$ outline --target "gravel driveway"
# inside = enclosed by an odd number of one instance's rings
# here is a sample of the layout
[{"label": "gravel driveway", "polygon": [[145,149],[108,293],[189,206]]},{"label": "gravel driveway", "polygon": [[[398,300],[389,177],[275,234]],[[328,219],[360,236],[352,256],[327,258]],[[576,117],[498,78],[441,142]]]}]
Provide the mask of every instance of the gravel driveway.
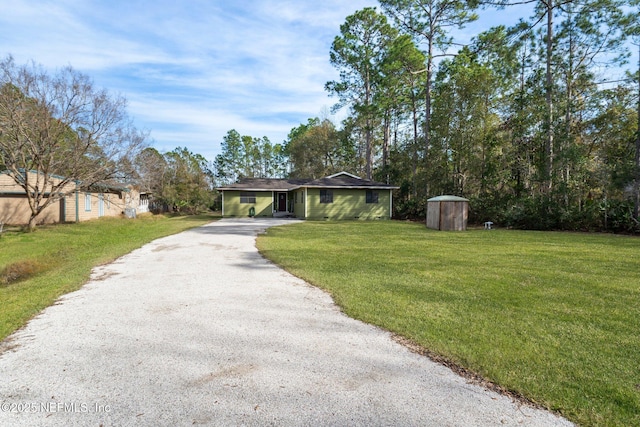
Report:
[{"label": "gravel driveway", "polygon": [[89,282],[81,289],[65,296],[0,345],[0,425],[49,426],[116,426],[137,425],[160,426],[196,425],[473,426],[570,426],[569,422],[544,411],[532,409],[468,382],[444,367],[410,351],[394,341],[387,332],[344,316],[327,294],[294,277],[262,258],[254,247],[256,234],[268,226],[286,224],[293,220],[254,219],[227,219],[152,242],[110,264],[95,269]]}]

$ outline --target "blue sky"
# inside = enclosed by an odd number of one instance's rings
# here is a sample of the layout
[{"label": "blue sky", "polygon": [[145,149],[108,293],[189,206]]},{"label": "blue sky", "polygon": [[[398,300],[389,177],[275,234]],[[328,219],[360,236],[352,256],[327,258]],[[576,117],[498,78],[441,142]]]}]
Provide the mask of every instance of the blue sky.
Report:
[{"label": "blue sky", "polygon": [[[242,134],[257,137],[267,136],[273,143],[281,143],[292,128],[312,117],[326,115],[336,100],[325,94],[324,84],[339,77],[329,62],[330,46],[346,17],[362,7],[379,6],[376,0],[7,0],[0,0],[0,58],[11,54],[19,65],[33,60],[51,70],[69,65],[93,78],[96,84],[128,98],[128,111],[138,128],[148,130],[154,147],[164,153],[182,145],[212,161],[220,151],[220,142],[229,130],[235,129]],[[519,15],[514,9],[493,13],[461,33],[463,38],[489,28],[488,22],[509,24]]]},{"label": "blue sky", "polygon": [[128,111],[139,128],[148,130],[156,148],[164,152],[183,145],[211,160],[220,152],[220,142],[230,129],[256,137],[266,136],[274,143],[282,142],[292,128],[328,110],[334,102],[324,91],[324,84],[338,75],[329,62],[330,46],[346,16],[363,7],[378,5],[376,0],[235,0],[122,0],[100,1],[74,0],[0,0],[0,58],[11,54],[19,65],[33,60],[51,70],[68,65],[92,77],[98,86],[123,95],[128,99]]}]

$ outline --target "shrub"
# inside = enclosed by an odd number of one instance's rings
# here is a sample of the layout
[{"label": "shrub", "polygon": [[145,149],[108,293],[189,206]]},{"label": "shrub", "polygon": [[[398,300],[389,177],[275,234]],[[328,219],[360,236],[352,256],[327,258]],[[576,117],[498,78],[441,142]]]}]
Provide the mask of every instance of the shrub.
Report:
[{"label": "shrub", "polygon": [[394,205],[394,212],[393,214],[394,218],[402,220],[424,220],[426,217],[426,199],[422,197],[418,198],[397,201]]},{"label": "shrub", "polygon": [[621,200],[611,200],[601,204],[601,209],[603,212],[604,229],[607,231],[611,231],[617,233],[640,233],[640,224],[633,216],[633,209],[634,205],[633,201],[629,200],[619,201]]},{"label": "shrub", "polygon": [[7,265],[0,273],[0,285],[6,285],[26,279],[35,275],[45,270],[46,266],[40,262],[33,260],[23,260]]}]

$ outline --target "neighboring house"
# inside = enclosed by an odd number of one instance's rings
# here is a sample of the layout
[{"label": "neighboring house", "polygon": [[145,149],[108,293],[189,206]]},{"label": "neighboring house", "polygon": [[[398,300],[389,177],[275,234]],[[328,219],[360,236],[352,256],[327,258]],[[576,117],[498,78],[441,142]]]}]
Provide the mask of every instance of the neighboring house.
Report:
[{"label": "neighboring house", "polygon": [[294,216],[301,219],[390,219],[392,214],[392,190],[400,188],[395,186],[363,179],[345,172],[342,172],[319,179],[273,179],[245,178],[238,182],[218,189],[222,194],[222,215],[246,217],[253,213],[256,216],[267,217]]},{"label": "neighboring house", "polygon": [[[106,184],[94,185],[88,188],[83,188],[79,182],[71,182],[65,190],[68,195],[48,206],[37,218],[38,224],[84,221],[105,216],[117,216],[127,213],[148,211],[148,195],[139,193],[130,186],[121,186]],[[0,222],[7,224],[23,225],[28,223],[31,213],[25,191],[5,172],[0,172]],[[61,177],[52,176],[51,180],[54,184],[60,182]],[[33,174],[37,172],[27,172]]]}]

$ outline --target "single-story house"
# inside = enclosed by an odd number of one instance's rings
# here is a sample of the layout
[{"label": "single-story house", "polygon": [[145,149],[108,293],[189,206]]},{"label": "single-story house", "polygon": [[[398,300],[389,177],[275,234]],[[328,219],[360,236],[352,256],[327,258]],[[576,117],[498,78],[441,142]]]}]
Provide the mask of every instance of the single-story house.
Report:
[{"label": "single-story house", "polygon": [[334,220],[355,219],[390,219],[392,215],[392,192],[399,187],[388,184],[367,180],[345,172],[341,172],[324,178],[314,179],[280,179],[244,178],[233,184],[218,188],[222,195],[222,215],[226,217],[244,217],[253,215],[260,217],[277,217],[292,216],[302,219],[330,219]]},{"label": "single-story house", "polygon": [[[131,185],[96,184],[87,188],[83,187],[79,181],[74,181],[67,184],[65,197],[50,204],[40,215],[37,219],[38,224],[70,222],[78,222],[108,216],[118,216],[124,214],[139,213],[148,211],[148,195],[137,191]],[[25,191],[6,172],[0,172],[0,223],[16,225],[28,224],[31,213]],[[58,184],[64,179],[58,176],[51,176],[49,185]],[[33,170],[28,174],[37,174]]]}]

